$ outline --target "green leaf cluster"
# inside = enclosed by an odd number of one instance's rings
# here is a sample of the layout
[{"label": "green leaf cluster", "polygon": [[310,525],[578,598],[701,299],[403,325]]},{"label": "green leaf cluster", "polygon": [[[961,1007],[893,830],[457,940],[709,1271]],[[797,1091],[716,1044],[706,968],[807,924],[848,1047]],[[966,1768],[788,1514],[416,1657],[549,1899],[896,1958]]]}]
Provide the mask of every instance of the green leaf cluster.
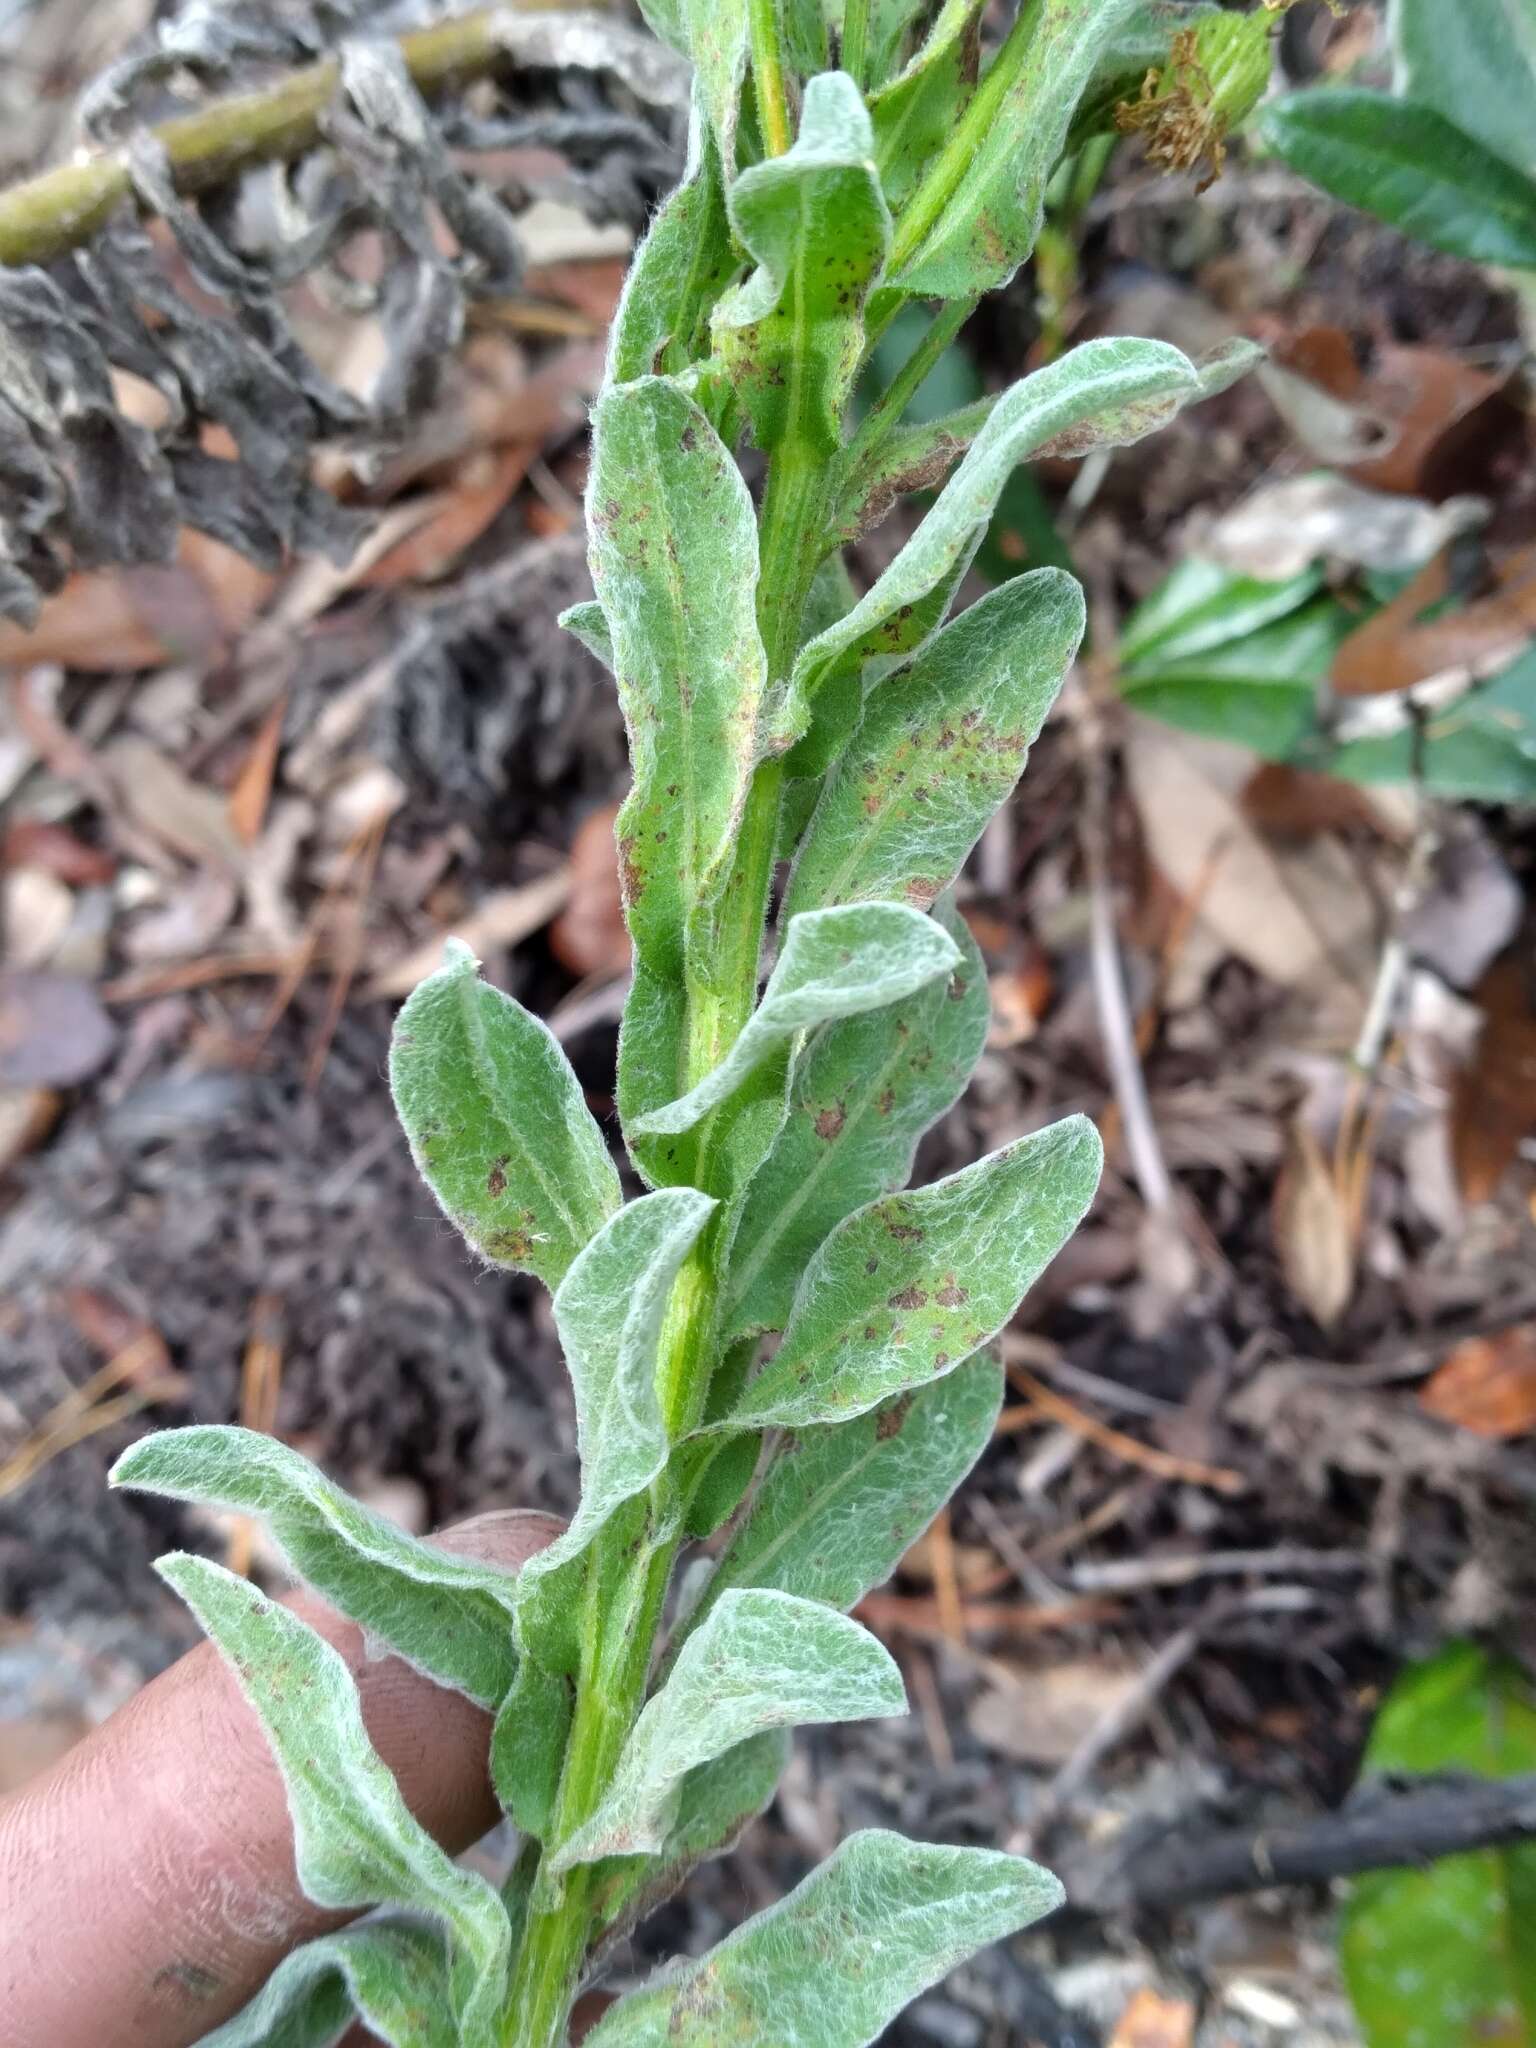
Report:
[{"label": "green leaf cluster", "polygon": [[[948,1177],[908,1190],[918,1143],[961,1094],[984,1047],[986,974],[950,893],[987,822],[1010,795],[1084,633],[1083,596],[1062,569],[1018,577],[951,619],[958,591],[1023,460],[1133,442],[1239,376],[1254,352],[1240,346],[1201,366],[1163,343],[1112,337],[932,420],[906,408],[972,299],[1029,258],[1047,185],[1085,91],[1146,21],[1129,0],[1035,0],[989,52],[976,0],[646,0],[646,16],[696,67],[689,164],[635,255],[594,411],[587,514],[595,597],[566,621],[614,672],[634,773],[615,836],[634,965],[618,1054],[618,1121],[640,1192],[626,1201],[611,1146],[555,1038],[457,946],[399,1013],[389,1072],[420,1172],[474,1254],[545,1283],[573,1388],[581,1499],[566,1532],[513,1579],[391,1530],[283,1446],[235,1429],[172,1431],[129,1452],[116,1481],[264,1518],[288,1562],[387,1650],[489,1709],[494,1790],[525,1841],[504,1891],[452,1866],[412,1819],[367,1737],[347,1667],[302,1621],[212,1565],[174,1558],[163,1567],[238,1672],[289,1783],[303,1884],[321,1902],[373,1917],[298,1953],[222,2037],[228,2043],[333,2042],[354,2015],[397,2048],[556,2048],[593,1958],[770,1800],[793,1727],[905,1711],[891,1657],[848,1611],[886,1576],[987,1446],[1002,1392],[991,1344],[1094,1197],[1101,1146],[1082,1116],[1023,1135]],[[1058,1902],[1055,1881],[1020,1859],[866,1833],[711,1954],[621,2001],[594,2037],[603,2042],[776,2042],[854,2048],[975,1946],[1012,1933]],[[868,590],[855,593],[841,549],[917,482],[934,494],[910,538]],[[853,419],[857,381],[884,337],[926,326],[929,299],[947,302],[884,398]],[[712,1563],[686,1546],[723,1528]]]},{"label": "green leaf cluster", "polygon": [[1345,86],[1291,94],[1263,109],[1257,129],[1267,146],[1320,188],[1432,247],[1477,262],[1522,272],[1536,267],[1536,0],[1461,0],[1450,10],[1439,0],[1393,0],[1391,17],[1399,88],[1393,96]]}]

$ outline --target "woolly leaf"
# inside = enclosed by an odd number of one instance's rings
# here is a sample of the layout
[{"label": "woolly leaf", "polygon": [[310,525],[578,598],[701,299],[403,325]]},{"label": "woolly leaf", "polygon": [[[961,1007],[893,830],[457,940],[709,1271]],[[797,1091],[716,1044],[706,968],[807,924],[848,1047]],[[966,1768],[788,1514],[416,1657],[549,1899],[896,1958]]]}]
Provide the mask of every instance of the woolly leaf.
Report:
[{"label": "woolly leaf", "polygon": [[801,847],[785,899],[784,917],[834,904],[894,898],[926,909],[951,883],[994,812],[1010,794],[1083,636],[1086,609],[1077,581],[1058,569],[1041,569],[990,592],[938,634],[901,670],[873,691],[861,726],[829,777]]},{"label": "woolly leaf", "polygon": [[893,208],[905,205],[925,169],[942,148],[971,95],[979,66],[979,28],[986,0],[946,0],[924,42],[905,68],[871,98],[870,109],[876,140],[876,156],[886,197]]},{"label": "woolly leaf", "polygon": [[572,1266],[555,1297],[554,1313],[574,1391],[582,1482],[578,1509],[564,1534],[522,1568],[515,1593],[521,1625],[538,1636],[537,1605],[549,1598],[551,1578],[583,1554],[595,1535],[624,1503],[647,1489],[666,1463],[669,1447],[657,1386],[660,1339],[674,1280],[717,1204],[713,1199],[691,1188],[661,1189],[627,1205],[605,1227]]},{"label": "woolly leaf", "polygon": [[810,701],[834,669],[845,675],[867,660],[890,657],[913,645],[912,614],[921,614],[924,634],[936,628],[992,517],[999,496],[1017,463],[1045,451],[1078,454],[1097,444],[1128,445],[1165,425],[1183,407],[1223,389],[1255,362],[1259,352],[1249,343],[1232,344],[1198,367],[1176,349],[1162,342],[1115,338],[1088,342],[1009,389],[997,401],[970,449],[903,550],[846,616],[802,649],[792,677],[792,696]]},{"label": "woolly leaf", "polygon": [[826,459],[839,447],[842,412],[863,351],[863,306],[887,254],[891,223],[872,160],[873,136],[861,94],[846,75],[833,71],[809,79],[798,137],[789,151],[743,171],[728,193],[731,224],[759,267],[717,306],[712,323],[717,356],[741,393],[759,445],[772,450],[788,440]]},{"label": "woolly leaf", "polygon": [[548,1670],[534,1655],[525,1655],[518,1664],[515,1682],[502,1701],[493,1728],[490,1752],[490,1775],[500,1806],[522,1834],[542,1840],[549,1832],[573,1711],[572,1690],[564,1674]]},{"label": "woolly leaf", "polygon": [[444,967],[417,986],[397,1017],[390,1052],[390,1078],[397,1110],[419,1170],[447,1215],[477,1252],[492,1262],[527,1270],[555,1287],[578,1252],[620,1202],[618,1175],[565,1054],[547,1027],[509,996],[480,980],[475,955],[459,941],[448,940]]},{"label": "woolly leaf", "polygon": [[282,1960],[256,1998],[229,2022],[203,2038],[202,2048],[332,2048],[354,2015],[391,2048],[459,2048],[460,2037],[453,2021],[443,1940],[434,1930],[408,1921],[379,1920],[310,1941]]},{"label": "woolly leaf", "polygon": [[959,966],[900,1003],[828,1025],[812,1038],[796,1070],[788,1116],[746,1199],[728,1277],[726,1317],[731,1336],[782,1327],[807,1263],[831,1229],[853,1210],[907,1180],[919,1138],[960,1096],[981,1053],[991,1013],[985,967],[963,920],[946,905],[934,914],[960,950]]},{"label": "woolly leaf", "polygon": [[1097,1188],[1102,1144],[1088,1119],[1075,1115],[1001,1149],[944,1180],[875,1202],[845,1219],[807,1267],[779,1351],[746,1390],[729,1421],[732,1427],[795,1427],[857,1415],[909,1387],[925,1385],[987,1344],[1010,1319],[1026,1291],[1077,1226]]},{"label": "woolly leaf", "polygon": [[1104,53],[1134,6],[1136,0],[1036,0],[1022,29],[1027,38],[1020,58],[1006,74],[995,66],[983,78],[971,106],[978,122],[972,133],[974,146],[949,191],[926,203],[926,187],[920,187],[904,220],[890,280],[912,296],[970,297],[1004,283],[1032,251],[1042,218],[1046,188],[1062,149],[1070,120]]},{"label": "woolly leaf", "polygon": [[585,601],[569,607],[559,615],[557,623],[576,638],[612,673],[614,668],[613,644],[606,617],[601,605],[595,601]]},{"label": "woolly leaf", "polygon": [[902,905],[860,904],[808,913],[791,921],[782,952],[759,1005],[722,1062],[682,1098],[644,1117],[636,1127],[643,1136],[685,1132],[728,1097],[762,1065],[804,1030],[832,1019],[857,1015],[899,1000],[957,967],[960,955],[952,939],[932,919]]},{"label": "woolly leaf", "polygon": [[656,1852],[663,1846],[677,1817],[679,1789],[686,1774],[767,1730],[813,1722],[833,1722],[904,1713],[907,1700],[899,1672],[889,1654],[870,1633],[828,1608],[775,1591],[743,1590],[725,1594],[685,1643],[662,1689],[643,1707],[601,1803],[590,1821],[559,1847],[550,1861],[555,1873],[610,1855]]},{"label": "woolly leaf", "polygon": [[670,1969],[616,2005],[589,2037],[590,2048],[760,2048],[868,2048],[903,2007],[979,1948],[1016,1932],[1059,1907],[1064,1894],[1056,1880],[1035,1864],[995,1852],[916,1843],[884,1830],[856,1833],[782,1901],[750,1920],[702,1958]]},{"label": "woolly leaf", "polygon": [[286,1785],[299,1880],[307,1896],[321,1906],[345,1911],[394,1904],[433,1918],[448,1931],[450,2001],[464,2039],[491,2039],[505,1987],[511,1929],[497,1895],[482,1877],[457,1867],[411,1815],[393,1778],[368,1739],[354,1682],[340,1654],[297,1617],[270,1601],[248,1582],[205,1559],[174,1552],[155,1567],[192,1611],[232,1667],[263,1727]]},{"label": "woolly leaf", "polygon": [[347,1495],[298,1452],[271,1437],[233,1426],[198,1425],[151,1435],[131,1446],[113,1466],[109,1483],[260,1517],[296,1573],[318,1589],[335,1607],[418,1669],[490,1707],[500,1704],[516,1668],[511,1636],[514,1576],[418,1540]]},{"label": "woolly leaf", "polygon": [[607,382],[613,386],[660,371],[681,371],[699,350],[709,309],[737,269],[726,212],[718,150],[712,132],[701,122],[696,105],[690,136],[690,158],[682,180],[661,208],[634,255],[610,332]]}]

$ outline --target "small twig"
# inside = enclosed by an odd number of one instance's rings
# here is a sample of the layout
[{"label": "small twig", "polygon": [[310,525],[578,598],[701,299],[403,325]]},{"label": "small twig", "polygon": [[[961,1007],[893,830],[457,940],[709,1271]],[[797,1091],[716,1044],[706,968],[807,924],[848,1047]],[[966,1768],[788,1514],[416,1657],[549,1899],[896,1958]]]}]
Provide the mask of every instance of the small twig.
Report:
[{"label": "small twig", "polygon": [[[151,132],[167,157],[178,192],[203,192],[253,164],[299,156],[318,141],[322,120],[340,88],[340,60],[332,58],[293,71],[267,90],[226,97],[162,124]],[[86,243],[134,190],[127,146],[67,163],[0,193],[0,265],[16,266],[46,262]],[[507,0],[507,4],[441,23],[398,38],[398,50],[417,88],[430,96],[494,72],[506,61],[504,27],[507,11],[532,11],[530,0]],[[569,11],[584,0],[536,0],[539,11]]]},{"label": "small twig", "polygon": [[1180,1587],[1208,1577],[1263,1575],[1301,1576],[1370,1572],[1371,1560],[1360,1551],[1325,1551],[1279,1546],[1268,1549],[1199,1553],[1177,1556],[1120,1559],[1077,1566],[1068,1573],[1073,1587],[1080,1591],[1122,1594],[1158,1587]]},{"label": "small twig", "polygon": [[1248,1482],[1240,1472],[1177,1456],[1148,1446],[1088,1414],[1021,1367],[1008,1366],[1008,1376],[1015,1388],[1052,1418],[1103,1448],[1118,1458],[1168,1480],[1202,1486],[1230,1495],[1246,1491]]},{"label": "small twig", "polygon": [[1164,1834],[1143,1845],[1086,1904],[1100,1914],[1140,1907],[1163,1910],[1284,1885],[1317,1884],[1372,1870],[1423,1866],[1444,1857],[1536,1838],[1536,1773],[1499,1780],[1445,1774],[1416,1780],[1368,1782],[1341,1811],[1186,1839]]}]

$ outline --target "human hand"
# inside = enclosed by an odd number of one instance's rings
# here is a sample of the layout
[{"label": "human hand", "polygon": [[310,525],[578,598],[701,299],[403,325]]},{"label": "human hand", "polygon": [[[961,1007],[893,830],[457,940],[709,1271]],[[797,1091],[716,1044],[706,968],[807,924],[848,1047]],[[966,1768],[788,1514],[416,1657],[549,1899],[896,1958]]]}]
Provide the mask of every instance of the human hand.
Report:
[{"label": "human hand", "polygon": [[[0,2048],[186,2048],[244,2005],[288,1949],[350,1917],[324,1911],[305,1898],[298,1884],[285,1793],[260,1726],[220,1653],[205,1643],[184,1656],[48,1771],[0,1804]],[[359,1630],[310,1592],[287,1602],[341,1651],[357,1680],[369,1733],[419,1821],[454,1854],[492,1827],[499,1814],[486,1770],[491,1716],[392,1657],[369,1659]],[[444,1548],[515,1570],[558,1535],[561,1523],[535,1511],[507,1511],[478,1516],[435,1538]]]}]

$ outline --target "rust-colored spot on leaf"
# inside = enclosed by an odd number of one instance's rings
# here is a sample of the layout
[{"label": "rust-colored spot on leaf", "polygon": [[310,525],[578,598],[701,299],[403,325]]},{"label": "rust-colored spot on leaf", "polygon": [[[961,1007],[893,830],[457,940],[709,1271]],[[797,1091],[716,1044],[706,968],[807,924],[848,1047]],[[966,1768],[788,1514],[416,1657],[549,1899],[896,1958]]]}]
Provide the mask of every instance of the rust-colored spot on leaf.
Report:
[{"label": "rust-colored spot on leaf", "polygon": [[817,1136],[826,1141],[834,1140],[839,1136],[846,1122],[846,1110],[842,1102],[822,1110],[816,1117],[814,1127]]},{"label": "rust-colored spot on leaf", "polygon": [[926,1291],[914,1285],[889,1296],[889,1305],[895,1308],[910,1310],[920,1309],[926,1305],[929,1297]]}]

